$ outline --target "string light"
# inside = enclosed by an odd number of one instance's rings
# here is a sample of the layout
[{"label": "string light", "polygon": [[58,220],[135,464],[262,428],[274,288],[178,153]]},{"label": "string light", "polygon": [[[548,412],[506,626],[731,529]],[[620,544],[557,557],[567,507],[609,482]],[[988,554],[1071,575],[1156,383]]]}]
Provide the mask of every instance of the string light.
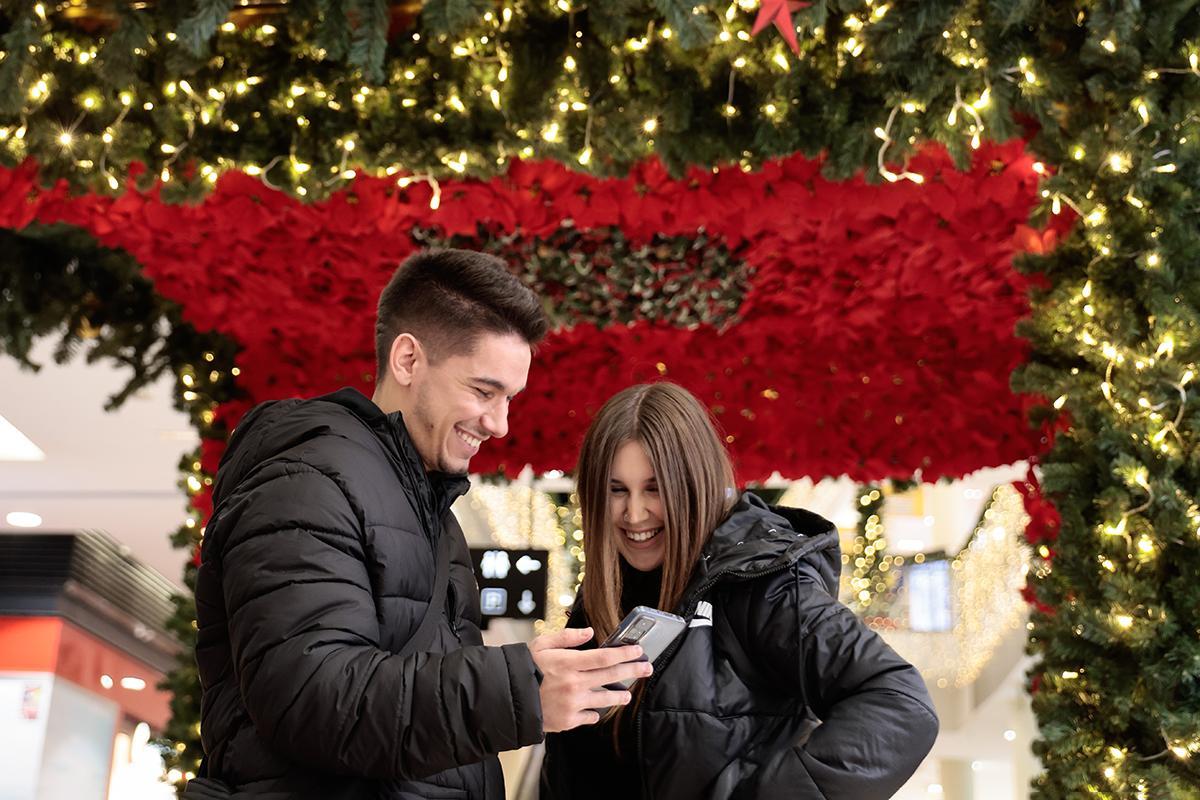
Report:
[{"label": "string light", "polygon": [[847,563],[853,558],[853,567],[849,581],[851,595],[849,601],[852,609],[861,614],[871,609],[881,597],[886,599],[886,594],[894,583],[897,573],[890,570],[895,561],[884,555],[887,545],[882,522],[882,509],[884,501],[884,491],[882,485],[866,485],[860,489],[858,497],[859,522],[858,529],[851,551],[842,558]]},{"label": "string light", "polygon": [[905,170],[898,174],[887,168],[885,161],[887,150],[893,142],[891,131],[897,115],[901,109],[899,105],[892,109],[885,126],[875,128],[875,135],[883,141],[877,153],[877,168],[880,175],[889,182],[895,182],[901,180],[907,180],[919,184],[924,183],[924,176]]},{"label": "string light", "polygon": [[1013,486],[1006,484],[996,488],[982,517],[966,547],[950,561],[950,580],[957,614],[951,631],[939,635],[907,629],[906,604],[901,597],[887,611],[897,625],[887,631],[887,642],[904,658],[916,666],[929,685],[964,687],[975,681],[1009,632],[1020,629],[1026,622],[1027,606],[1020,593],[1031,567],[1029,550],[1024,541],[1024,532],[1029,520],[1020,494]]}]

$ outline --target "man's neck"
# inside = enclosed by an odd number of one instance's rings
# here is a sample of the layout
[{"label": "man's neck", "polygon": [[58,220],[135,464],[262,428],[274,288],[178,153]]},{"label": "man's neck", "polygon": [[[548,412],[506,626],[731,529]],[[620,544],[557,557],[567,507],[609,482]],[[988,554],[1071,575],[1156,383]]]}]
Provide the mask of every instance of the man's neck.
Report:
[{"label": "man's neck", "polygon": [[[408,411],[407,396],[396,387],[385,382],[377,386],[371,398],[372,402],[385,414],[390,414],[398,412],[405,416]],[[427,473],[434,469],[422,456],[421,461]]]},{"label": "man's neck", "polygon": [[390,386],[386,381],[377,386],[371,398],[372,402],[386,414],[390,414],[399,411],[403,413],[406,409],[406,405],[402,400],[394,386]]}]

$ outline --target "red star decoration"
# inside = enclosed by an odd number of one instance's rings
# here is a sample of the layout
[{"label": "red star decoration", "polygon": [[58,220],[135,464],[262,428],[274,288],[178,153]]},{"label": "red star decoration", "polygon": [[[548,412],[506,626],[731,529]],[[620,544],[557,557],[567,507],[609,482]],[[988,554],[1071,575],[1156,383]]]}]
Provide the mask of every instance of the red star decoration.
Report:
[{"label": "red star decoration", "polygon": [[793,52],[799,56],[799,49],[795,27],[792,22],[791,14],[803,8],[808,7],[811,3],[800,0],[763,0],[761,5],[751,33],[755,36],[769,24],[774,24]]}]

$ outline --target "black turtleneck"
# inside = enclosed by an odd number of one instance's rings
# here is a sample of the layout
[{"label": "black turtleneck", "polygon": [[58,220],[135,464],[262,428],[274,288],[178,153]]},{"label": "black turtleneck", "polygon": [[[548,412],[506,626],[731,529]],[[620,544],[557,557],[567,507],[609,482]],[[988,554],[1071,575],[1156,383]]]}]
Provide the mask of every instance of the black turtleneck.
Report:
[{"label": "black turtleneck", "polygon": [[626,615],[636,606],[658,607],[662,576],[662,567],[646,572],[635,569],[623,559],[619,559],[623,586],[621,598],[622,616]]},{"label": "black turtleneck", "polygon": [[[637,763],[636,714],[627,710],[619,719],[619,752],[614,740],[612,721],[577,728],[562,735],[564,754],[572,765],[587,765],[585,769],[573,769],[572,774],[572,790],[570,796],[574,800],[639,800],[643,795],[639,768]],[[662,568],[646,572],[634,569],[621,558],[620,565],[622,582],[621,605],[623,618],[636,606],[658,607]]]}]

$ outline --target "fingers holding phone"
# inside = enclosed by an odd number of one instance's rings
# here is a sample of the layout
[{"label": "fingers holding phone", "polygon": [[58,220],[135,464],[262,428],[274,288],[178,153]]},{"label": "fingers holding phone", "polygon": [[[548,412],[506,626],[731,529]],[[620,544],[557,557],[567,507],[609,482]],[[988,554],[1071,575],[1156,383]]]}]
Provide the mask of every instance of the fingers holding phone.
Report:
[{"label": "fingers holding phone", "polygon": [[535,638],[530,644],[534,662],[543,675],[540,690],[544,731],[548,733],[566,730],[599,721],[599,713],[594,709],[627,704],[631,698],[630,693],[621,687],[606,689],[606,685],[629,683],[652,673],[652,665],[643,659],[644,651],[638,644],[581,651],[570,649],[588,641],[594,633],[589,629],[569,629]]}]

